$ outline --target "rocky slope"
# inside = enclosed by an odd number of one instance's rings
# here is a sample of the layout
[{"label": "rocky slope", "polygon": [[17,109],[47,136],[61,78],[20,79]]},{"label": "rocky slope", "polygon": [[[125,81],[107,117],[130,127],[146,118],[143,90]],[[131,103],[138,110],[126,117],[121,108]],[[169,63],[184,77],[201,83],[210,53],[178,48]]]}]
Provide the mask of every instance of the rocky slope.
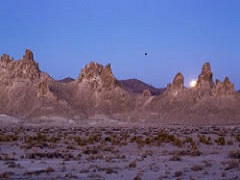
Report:
[{"label": "rocky slope", "polygon": [[124,88],[130,92],[137,93],[138,93],[142,94],[144,90],[148,90],[150,91],[152,95],[158,95],[162,94],[165,90],[165,88],[157,88],[143,82],[139,80],[135,79],[128,79],[126,80],[121,80],[119,81],[123,88]]},{"label": "rocky slope", "polygon": [[61,79],[56,81],[63,83],[68,83],[74,81],[74,79],[70,77],[66,77],[68,78]]},{"label": "rocky slope", "polygon": [[[239,93],[235,92],[234,86],[227,76],[222,83],[220,80],[212,81],[213,74],[209,63],[204,64],[198,78],[196,87],[192,88],[184,88],[184,75],[178,72],[172,83],[168,85],[166,91],[159,95],[155,95],[151,88],[150,89],[144,84],[140,88],[142,93],[129,92],[129,89],[115,78],[112,72],[110,64],[105,66],[92,62],[85,66],[81,71],[77,80],[72,79],[66,82],[56,81],[47,74],[41,71],[37,63],[35,62],[33,54],[30,50],[26,50],[25,54],[22,59],[16,61],[8,55],[2,55],[0,62],[0,114],[5,114],[31,121],[38,119],[65,118],[80,122],[88,119],[103,122],[103,120],[119,120],[127,122],[143,122],[189,124],[223,124],[240,123],[240,114],[239,110],[240,104],[240,98]],[[133,80],[132,88],[136,84]]]}]

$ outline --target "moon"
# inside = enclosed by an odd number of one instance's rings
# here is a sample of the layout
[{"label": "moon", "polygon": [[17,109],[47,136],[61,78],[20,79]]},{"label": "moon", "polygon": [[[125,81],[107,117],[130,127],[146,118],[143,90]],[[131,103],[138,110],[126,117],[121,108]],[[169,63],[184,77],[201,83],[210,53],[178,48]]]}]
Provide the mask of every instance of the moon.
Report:
[{"label": "moon", "polygon": [[189,84],[191,88],[192,87],[195,87],[197,83],[197,81],[195,80],[191,80]]}]

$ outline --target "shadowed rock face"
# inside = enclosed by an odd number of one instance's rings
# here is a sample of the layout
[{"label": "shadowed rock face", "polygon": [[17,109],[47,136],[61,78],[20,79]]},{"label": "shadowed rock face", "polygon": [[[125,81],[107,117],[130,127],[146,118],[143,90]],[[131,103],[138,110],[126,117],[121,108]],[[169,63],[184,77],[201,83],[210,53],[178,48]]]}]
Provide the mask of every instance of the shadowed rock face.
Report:
[{"label": "shadowed rock face", "polygon": [[210,123],[208,122],[217,123],[230,123],[239,122],[240,116],[239,108],[240,106],[240,98],[239,93],[234,92],[234,86],[227,76],[223,82],[216,80],[216,86],[213,82],[213,76],[209,63],[204,64],[198,79],[197,86],[193,88],[184,88],[184,78],[182,74],[178,73],[173,80],[172,84],[169,84],[167,90],[162,94],[158,96],[152,96],[151,90],[144,90],[142,94],[129,92],[123,88],[115,78],[112,72],[110,64],[105,66],[92,62],[82,69],[78,79],[69,81],[69,83],[61,83],[53,79],[47,74],[40,71],[38,65],[34,60],[33,54],[30,50],[26,50],[25,54],[21,60],[16,61],[5,54],[1,56],[0,65],[0,114],[7,114],[19,117],[27,118],[47,116],[60,116],[80,121],[86,119],[102,120],[106,118],[115,119],[126,121],[136,121],[168,123]]},{"label": "shadowed rock face", "polygon": [[74,79],[70,77],[68,77],[63,79],[57,80],[57,81],[61,83],[69,83],[74,81]]},{"label": "shadowed rock face", "polygon": [[152,93],[150,94],[157,96],[163,93],[166,89],[167,88],[158,88],[154,87],[151,85],[145,83],[139,80],[135,79],[128,79],[126,80],[120,80],[119,82],[124,89],[128,90],[128,91],[133,93],[142,94],[142,93],[144,90],[148,90]]},{"label": "shadowed rock face", "polygon": [[201,74],[198,77],[198,79],[196,87],[198,87],[198,88],[203,90],[210,89],[214,87],[214,83],[212,79],[213,77],[212,71],[211,70],[210,63],[208,62],[204,64],[202,68]]}]

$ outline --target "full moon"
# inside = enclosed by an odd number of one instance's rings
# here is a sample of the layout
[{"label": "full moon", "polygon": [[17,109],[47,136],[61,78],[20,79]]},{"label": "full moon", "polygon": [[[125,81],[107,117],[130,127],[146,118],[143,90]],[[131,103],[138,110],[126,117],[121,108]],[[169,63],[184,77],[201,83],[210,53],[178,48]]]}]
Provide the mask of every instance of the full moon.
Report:
[{"label": "full moon", "polygon": [[197,83],[197,81],[195,80],[191,80],[189,84],[191,88],[192,87],[195,87]]}]

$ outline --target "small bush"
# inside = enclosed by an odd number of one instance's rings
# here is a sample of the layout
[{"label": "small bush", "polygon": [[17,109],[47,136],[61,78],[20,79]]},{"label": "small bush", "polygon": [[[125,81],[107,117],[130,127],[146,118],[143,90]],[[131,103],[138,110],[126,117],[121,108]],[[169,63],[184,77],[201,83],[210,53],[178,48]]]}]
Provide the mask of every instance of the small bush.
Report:
[{"label": "small bush", "polygon": [[142,180],[140,176],[138,175],[134,177],[134,180]]},{"label": "small bush", "polygon": [[174,155],[168,160],[173,161],[181,161],[181,157],[178,155],[176,154]]},{"label": "small bush", "polygon": [[211,139],[209,136],[207,139],[205,135],[200,135],[198,136],[199,138],[199,142],[205,144],[210,145],[211,143]]},{"label": "small bush", "polygon": [[193,171],[199,171],[203,170],[203,166],[201,165],[195,165],[190,169]]},{"label": "small bush", "polygon": [[227,143],[227,145],[233,145],[233,141],[232,140],[228,140]]},{"label": "small bush", "polygon": [[229,155],[230,158],[235,159],[240,159],[240,150],[233,150],[235,151],[230,151],[228,155]]},{"label": "small bush", "polygon": [[55,171],[52,167],[48,167],[46,170],[46,173],[50,173]]},{"label": "small bush", "polygon": [[133,161],[129,163],[128,167],[131,168],[136,168],[137,166],[137,165],[136,161]]},{"label": "small bush", "polygon": [[178,147],[182,147],[182,143],[183,144],[181,140],[177,138],[175,138],[173,144],[174,145]]},{"label": "small bush", "polygon": [[219,145],[225,145],[225,138],[222,136],[218,137],[216,140],[215,138],[215,143],[217,143]]},{"label": "small bush", "polygon": [[181,171],[176,171],[175,173],[175,177],[178,177],[183,175],[183,172]]},{"label": "small bush", "polygon": [[235,169],[239,168],[239,164],[238,160],[233,160],[231,161],[230,161],[228,165],[224,170],[228,170]]}]

